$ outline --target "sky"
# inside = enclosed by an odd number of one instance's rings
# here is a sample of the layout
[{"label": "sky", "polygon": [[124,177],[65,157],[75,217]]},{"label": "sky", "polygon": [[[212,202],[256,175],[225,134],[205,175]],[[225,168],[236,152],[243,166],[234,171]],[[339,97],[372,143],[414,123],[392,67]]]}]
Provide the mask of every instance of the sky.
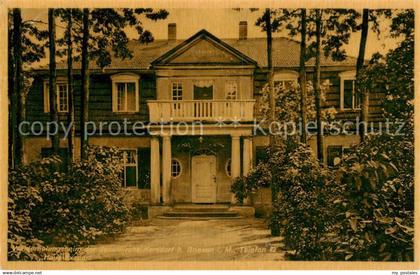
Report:
[{"label": "sky", "polygon": [[[261,11],[252,12],[247,9],[243,9],[239,11],[225,8],[215,9],[176,9],[168,9],[169,15],[165,20],[153,21],[146,19],[142,21],[145,28],[151,31],[155,39],[167,39],[167,27],[168,23],[176,23],[177,27],[177,39],[186,39],[202,29],[205,29],[219,38],[237,38],[239,31],[238,27],[240,21],[248,21],[248,37],[266,37],[259,27],[255,26],[256,19],[261,15]],[[378,52],[385,53],[390,49],[395,48],[398,42],[389,36],[388,31],[389,21],[383,21],[381,25],[381,34],[378,39],[377,35],[371,32],[369,32],[366,50],[366,59],[369,59],[373,53]],[[47,9],[22,9],[22,15],[24,20],[39,20],[47,22]],[[348,46],[345,46],[346,51],[349,56],[357,57],[360,39],[360,32],[352,33]],[[133,29],[127,31],[130,38],[137,38],[136,33]],[[283,32],[279,33],[275,33],[274,36],[288,36]],[[56,33],[60,34],[60,28],[58,28]],[[47,28],[45,24],[41,27]],[[63,23],[57,23],[58,26]]]}]

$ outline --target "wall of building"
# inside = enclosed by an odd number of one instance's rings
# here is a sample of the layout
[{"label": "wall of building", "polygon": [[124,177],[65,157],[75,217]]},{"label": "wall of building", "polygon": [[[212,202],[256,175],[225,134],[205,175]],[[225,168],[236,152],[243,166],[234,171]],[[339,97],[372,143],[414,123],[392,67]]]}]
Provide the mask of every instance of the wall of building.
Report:
[{"label": "wall of building", "polygon": [[172,100],[172,82],[179,82],[183,83],[183,100],[193,100],[193,93],[194,83],[198,81],[209,81],[213,83],[213,99],[225,100],[225,85],[227,81],[237,81],[239,85],[238,99],[252,99],[253,97],[252,91],[253,83],[252,72],[248,69],[239,69],[235,70],[229,69],[217,69],[198,70],[190,69],[190,70],[158,71],[157,72],[157,100]]},{"label": "wall of building", "polygon": [[[192,158],[196,153],[193,152],[201,149],[199,147],[192,150],[176,150],[176,146],[173,142],[172,149],[173,147],[172,157],[180,161],[182,170],[180,176],[171,180],[171,192],[173,196],[173,200],[178,203],[185,202],[185,203],[192,202],[192,181],[191,183],[192,173],[191,169],[192,163]],[[226,174],[226,164],[230,157],[230,145],[228,139],[213,137],[211,139],[215,142],[225,145],[224,149],[214,150],[216,157],[216,181],[217,185],[216,196],[216,201],[219,203],[226,203],[231,201],[231,194],[230,190],[232,179]],[[205,148],[205,143],[202,148]]]}]

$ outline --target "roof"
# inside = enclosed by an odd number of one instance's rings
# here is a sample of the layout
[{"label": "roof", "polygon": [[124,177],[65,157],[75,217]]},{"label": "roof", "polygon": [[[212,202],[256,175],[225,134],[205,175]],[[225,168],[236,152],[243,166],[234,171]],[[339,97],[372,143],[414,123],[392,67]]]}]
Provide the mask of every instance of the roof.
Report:
[{"label": "roof", "polygon": [[[173,52],[174,48],[183,46],[186,42],[204,31],[209,34],[207,31],[203,30],[186,40],[156,40],[145,45],[137,40],[130,40],[127,45],[133,54],[133,58],[129,59],[123,59],[112,56],[112,63],[105,69],[131,69],[146,70],[151,68],[153,61],[158,60],[169,52]],[[229,47],[233,48],[237,53],[247,57],[249,61],[255,61],[258,67],[267,67],[266,38],[250,38],[242,40],[236,39],[219,39],[210,34],[213,37]],[[299,67],[300,50],[300,46],[299,42],[293,40],[285,37],[277,37],[273,39],[273,66],[281,68],[295,68]],[[334,61],[330,58],[326,58],[325,56],[321,56],[321,66],[356,66],[356,58],[348,56],[345,61]],[[57,64],[57,69],[66,69],[66,62]],[[99,69],[95,62],[90,61],[90,69]],[[308,66],[314,66],[314,57],[307,62]],[[80,63],[74,63],[74,69],[80,68]],[[40,69],[48,68],[45,66]]]},{"label": "roof", "polygon": [[[170,64],[172,60],[183,54],[196,45],[205,41],[209,42],[212,47],[219,48],[210,54],[208,52],[203,54],[199,57],[195,57],[189,61],[193,64],[208,62],[212,62],[208,64],[222,63],[229,64],[234,63],[244,65],[257,65],[257,62],[233,47],[221,40],[216,37],[204,29],[198,32],[194,35],[183,42],[179,44],[152,62],[152,66]],[[209,56],[212,55],[216,55],[217,52],[225,54],[222,58],[215,58],[215,56]],[[230,55],[226,58],[226,54]],[[185,64],[185,59],[183,63]]]}]

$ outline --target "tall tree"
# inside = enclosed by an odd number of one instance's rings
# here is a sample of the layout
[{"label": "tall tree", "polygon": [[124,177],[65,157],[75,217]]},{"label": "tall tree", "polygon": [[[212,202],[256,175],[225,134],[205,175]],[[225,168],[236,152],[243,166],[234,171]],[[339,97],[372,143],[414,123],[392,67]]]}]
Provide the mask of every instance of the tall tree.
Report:
[{"label": "tall tree", "polygon": [[22,69],[22,18],[20,9],[15,8],[13,11],[13,45],[14,49],[13,53],[14,69],[13,91],[11,100],[12,112],[12,130],[13,155],[14,159],[13,161],[15,166],[21,164],[23,159],[23,143],[22,136],[18,131],[16,127],[21,123],[23,119],[23,115],[24,97],[22,87],[23,83],[22,74],[23,70]]},{"label": "tall tree", "polygon": [[[362,17],[361,32],[361,36],[357,61],[356,68],[356,84],[360,78],[361,73],[364,65],[366,45],[368,33],[369,23],[369,9],[363,9]],[[365,123],[367,128],[368,119],[369,111],[369,94],[367,89],[359,89],[360,85],[356,85],[356,93],[360,94],[361,100],[361,122]],[[359,130],[360,137],[360,141],[364,143],[366,133],[365,132],[365,127],[361,127]]]},{"label": "tall tree", "polygon": [[86,160],[87,156],[87,148],[88,144],[86,132],[85,125],[88,120],[88,114],[89,92],[89,70],[88,72],[89,62],[88,42],[89,40],[89,16],[90,14],[89,9],[85,8],[83,11],[83,26],[82,47],[81,54],[82,58],[81,71],[82,91],[81,112],[80,128],[81,136],[81,158]]},{"label": "tall tree", "polygon": [[307,140],[307,134],[306,130],[307,122],[307,93],[307,85],[306,68],[305,64],[306,60],[306,27],[307,29],[306,22],[306,9],[300,9],[300,34],[301,38],[300,43],[300,52],[299,75],[299,84],[301,92],[301,120],[303,127],[302,126],[301,142],[306,144]]},{"label": "tall tree", "polygon": [[320,162],[323,162],[324,158],[323,149],[323,136],[321,114],[321,66],[320,62],[321,52],[321,30],[322,10],[316,8],[315,13],[315,73],[314,80],[315,100],[317,123],[317,156]]},{"label": "tall tree", "polygon": [[[50,121],[56,123],[57,127],[59,122],[57,106],[57,97],[56,74],[56,34],[55,13],[55,9],[50,8],[48,11],[48,20],[49,42],[49,92],[50,114]],[[57,130],[57,134],[52,135],[52,144],[53,154],[58,155],[59,153],[59,134]]]},{"label": "tall tree", "polygon": [[347,57],[345,49],[343,47],[344,44],[348,44],[349,40],[350,34],[357,29],[356,19],[360,16],[355,10],[349,9],[317,9],[313,10],[310,10],[310,15],[308,19],[310,26],[308,26],[308,35],[313,41],[308,47],[311,56],[315,57],[315,68],[314,83],[317,127],[317,154],[318,158],[321,162],[324,161],[323,145],[323,132],[324,132],[322,120],[322,103],[321,99],[322,95],[321,82],[321,56],[330,57],[336,61],[342,61]]},{"label": "tall tree", "polygon": [[126,34],[126,28],[134,27],[139,35],[138,39],[140,43],[147,43],[153,41],[153,36],[151,32],[143,28],[142,21],[144,18],[154,21],[166,18],[169,13],[165,10],[155,10],[148,8],[139,8],[137,9],[84,9],[82,23],[82,39],[81,52],[82,66],[81,70],[82,76],[82,106],[81,123],[80,127],[81,131],[81,158],[87,158],[86,152],[88,144],[88,139],[85,135],[84,124],[88,120],[89,88],[89,63],[90,59],[94,60],[100,68],[104,68],[111,63],[111,52],[115,57],[124,59],[133,57],[132,52],[128,49],[127,44],[129,40]]},{"label": "tall tree", "polygon": [[68,17],[67,24],[67,29],[66,33],[67,37],[67,67],[68,89],[68,113],[67,117],[68,127],[70,127],[68,138],[67,136],[68,146],[67,162],[70,166],[74,158],[74,149],[75,129],[74,120],[75,116],[74,105],[73,68],[73,43],[72,39],[73,25],[73,9],[68,9],[67,12]]},{"label": "tall tree", "polygon": [[[41,30],[37,25],[38,23],[45,24],[44,22],[38,22],[34,20],[22,20],[20,9],[14,9],[8,11],[8,85],[9,107],[9,167],[13,168],[16,160],[19,164],[22,160],[23,150],[23,137],[18,130],[19,124],[24,119],[25,113],[24,109],[26,97],[26,91],[30,82],[31,76],[29,72],[23,70],[24,65],[28,65],[38,61],[45,56],[45,40],[48,36],[47,30]],[[18,71],[16,71],[16,61],[18,66]],[[14,56],[18,57],[17,61]]]}]

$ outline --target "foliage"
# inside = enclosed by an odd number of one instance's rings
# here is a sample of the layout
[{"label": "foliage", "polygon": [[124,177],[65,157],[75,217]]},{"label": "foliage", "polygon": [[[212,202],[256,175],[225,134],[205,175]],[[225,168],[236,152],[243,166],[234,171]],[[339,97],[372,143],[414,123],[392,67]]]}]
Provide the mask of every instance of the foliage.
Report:
[{"label": "foliage", "polygon": [[414,152],[413,137],[409,135],[400,136],[390,135],[382,135],[378,136],[372,136],[364,143],[357,147],[355,153],[351,155],[344,161],[337,177],[337,187],[339,191],[334,199],[336,224],[328,230],[325,239],[326,243],[333,242],[332,256],[336,259],[355,260],[376,260],[407,261],[413,259],[414,215]]},{"label": "foliage", "polygon": [[[275,83],[274,87],[274,91],[276,103],[276,109],[277,123],[283,128],[279,130],[279,135],[285,132],[290,132],[292,130],[286,128],[297,126],[301,118],[301,104],[300,100],[301,96],[300,88],[298,83],[294,83],[287,87],[286,87],[280,83]],[[263,125],[270,120],[266,119],[270,117],[270,106],[269,102],[270,94],[269,85],[267,84],[261,89],[261,96],[258,103],[258,115],[267,120],[260,122]],[[307,88],[307,117],[308,121],[314,121],[316,117],[314,88],[311,81],[308,81]],[[321,117],[323,121],[330,121],[335,118],[336,110],[333,108],[326,108],[322,110]],[[330,81],[324,81],[321,86],[321,100],[323,103],[326,99],[326,94],[330,87]],[[297,130],[294,134],[298,134]],[[292,122],[294,125],[290,125]]]},{"label": "foliage", "polygon": [[[139,43],[148,43],[154,40],[152,33],[144,28],[142,21],[146,19],[154,21],[164,19],[170,14],[165,10],[155,10],[148,8],[129,9],[127,8],[121,9],[99,8],[90,10],[89,23],[90,27],[89,54],[99,67],[103,68],[111,64],[111,55],[123,59],[133,57],[132,52],[128,46],[129,39],[126,33],[127,29],[135,29],[138,35],[138,39]],[[81,57],[82,27],[82,9],[71,9],[74,22],[72,34],[75,52],[74,57],[74,61],[79,61]],[[64,24],[67,22],[70,13],[70,9],[57,9],[56,14]],[[56,41],[59,46],[65,46],[68,33],[66,31],[63,36]],[[57,53],[60,57],[67,54],[65,48],[61,48]]]},{"label": "foliage", "polygon": [[306,259],[312,255],[316,255],[320,253],[319,240],[329,219],[320,218],[329,213],[327,201],[330,193],[325,191],[329,185],[331,176],[328,170],[318,162],[311,148],[303,144],[296,144],[290,143],[283,152],[279,152],[272,159],[272,180],[276,183],[279,197],[273,207],[273,213],[271,221],[271,226],[278,222],[285,240],[286,248],[293,253],[295,259]]},{"label": "foliage", "polygon": [[398,47],[392,50],[384,56],[378,53],[374,55],[372,59],[364,70],[361,80],[362,87],[372,90],[379,89],[385,92],[386,96],[383,102],[385,117],[392,119],[400,119],[404,121],[412,120],[414,109],[414,15],[414,11],[410,10],[404,10],[399,13],[393,18],[391,26],[391,34],[395,37],[402,37],[403,39]]},{"label": "foliage", "polygon": [[[10,182],[9,221],[12,221],[9,231],[9,247],[20,245],[30,246],[34,241],[41,240],[47,245],[61,245],[72,248],[76,248],[93,242],[100,236],[107,234],[114,234],[122,231],[127,220],[128,212],[120,193],[121,180],[120,173],[122,168],[120,154],[117,149],[101,147],[89,147],[89,159],[74,163],[66,173],[55,172],[57,166],[61,160],[56,158],[46,158],[28,165],[20,167],[10,172]],[[9,250],[9,255],[20,260],[26,256],[11,254],[13,250]],[[22,188],[30,192],[23,198],[20,192]]]},{"label": "foliage", "polygon": [[269,187],[269,183],[271,180],[271,176],[270,172],[269,167],[266,163],[260,163],[247,174],[249,175],[237,177],[233,182],[231,187],[231,191],[235,194],[235,196],[240,203],[243,203],[244,199],[248,197],[259,189],[263,187]]}]

